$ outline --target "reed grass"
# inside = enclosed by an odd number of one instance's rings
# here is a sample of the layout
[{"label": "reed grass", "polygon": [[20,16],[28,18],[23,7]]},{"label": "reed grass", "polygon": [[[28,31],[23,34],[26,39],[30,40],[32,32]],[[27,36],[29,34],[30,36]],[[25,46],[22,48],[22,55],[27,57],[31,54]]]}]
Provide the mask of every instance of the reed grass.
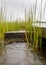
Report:
[{"label": "reed grass", "polygon": [[[32,9],[32,5],[31,8],[29,11],[29,16],[27,22],[26,19],[26,6],[25,9],[25,22],[21,22],[17,21],[13,22],[15,21],[10,22],[12,21],[8,22],[3,20],[2,13],[2,12],[3,12],[1,7],[1,12],[2,10],[0,17],[0,41],[3,41],[4,39],[4,33],[10,31],[17,31],[22,30],[22,29],[30,32],[30,37],[32,42],[32,46],[35,47],[39,48],[38,47],[38,45],[40,42],[40,48],[42,45],[42,29],[39,27],[35,27],[35,24],[36,20],[35,22],[36,16],[37,4],[37,0],[36,1],[34,8],[35,9],[33,13]],[[42,0],[41,1],[41,5],[40,18],[40,22],[41,22],[42,15],[41,10],[42,12]],[[0,42],[0,51],[1,53],[2,44]],[[38,44],[38,42],[39,36],[40,38],[40,40]],[[25,26],[25,29],[23,29],[23,26]],[[34,23],[34,26],[31,25]],[[44,8],[45,10],[45,5]],[[40,23],[38,24],[41,25]],[[30,16],[31,16],[31,17],[30,18]]]}]

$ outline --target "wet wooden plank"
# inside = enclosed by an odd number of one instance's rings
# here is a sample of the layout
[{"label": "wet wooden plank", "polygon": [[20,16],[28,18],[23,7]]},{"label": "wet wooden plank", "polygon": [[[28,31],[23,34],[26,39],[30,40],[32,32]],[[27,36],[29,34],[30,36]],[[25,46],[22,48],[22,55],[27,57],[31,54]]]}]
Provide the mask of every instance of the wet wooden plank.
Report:
[{"label": "wet wooden plank", "polygon": [[[25,32],[27,33],[27,37],[29,33],[28,31],[26,32],[27,31],[17,31],[13,32],[15,31],[11,31],[9,32],[5,32],[4,37],[5,42],[6,41],[10,41],[13,42],[11,41],[20,42],[27,42],[25,34]],[[29,38],[30,37],[28,37],[28,38]]]}]

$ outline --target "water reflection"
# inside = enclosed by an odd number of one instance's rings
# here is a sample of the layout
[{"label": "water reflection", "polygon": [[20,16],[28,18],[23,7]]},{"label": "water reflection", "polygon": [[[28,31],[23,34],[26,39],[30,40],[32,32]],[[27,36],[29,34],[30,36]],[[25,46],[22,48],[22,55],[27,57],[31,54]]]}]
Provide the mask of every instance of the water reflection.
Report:
[{"label": "water reflection", "polygon": [[[6,48],[6,51],[5,56],[2,56],[2,60],[0,61],[0,65],[45,65],[46,63],[43,59],[40,59],[40,55],[39,57],[33,50],[30,44],[29,46],[27,43],[14,43],[13,41],[13,44],[10,44],[6,45],[5,50]],[[42,58],[42,57],[41,56],[41,58]],[[1,63],[1,61],[2,61],[2,62]]]}]

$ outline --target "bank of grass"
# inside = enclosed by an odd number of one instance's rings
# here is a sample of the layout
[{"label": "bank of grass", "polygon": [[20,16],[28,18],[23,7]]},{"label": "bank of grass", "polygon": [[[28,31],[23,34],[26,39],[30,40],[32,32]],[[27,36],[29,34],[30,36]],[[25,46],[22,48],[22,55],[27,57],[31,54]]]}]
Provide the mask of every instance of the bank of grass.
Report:
[{"label": "bank of grass", "polygon": [[[4,21],[6,22],[0,22],[0,41],[4,39],[4,33],[10,31],[14,31],[25,30],[29,30],[30,26],[29,22],[24,23],[26,22],[17,22],[19,21],[13,22],[8,22]],[[23,27],[24,27],[24,28],[23,29]]]},{"label": "bank of grass", "polygon": [[[31,12],[29,11],[29,18],[27,18],[28,19],[28,21],[26,21],[26,9],[25,9],[25,21],[22,22],[16,21],[14,23],[13,21],[7,22],[7,21],[2,21],[0,22],[0,41],[3,41],[4,40],[4,33],[9,31],[19,31],[19,30],[25,30],[30,32],[30,36],[32,40],[32,45],[33,47],[37,47],[38,48],[38,45],[41,47],[42,46],[42,29],[40,27],[35,27],[35,23],[36,21],[34,22],[34,20],[36,20],[37,0],[36,1],[35,5],[34,5],[34,9],[32,5],[30,10],[31,10]],[[41,0],[40,22],[41,22],[41,18],[42,18],[42,0]],[[32,23],[34,23],[34,26],[32,26]],[[0,49],[2,45],[0,45]],[[42,25],[39,23],[39,25]],[[33,8],[33,11],[32,11]],[[43,13],[44,13],[44,10]],[[31,18],[30,15],[31,15]],[[39,15],[38,18],[39,18]],[[1,19],[1,20],[3,20]],[[39,38],[39,37],[41,37]],[[45,8],[44,8],[45,9]],[[35,11],[34,10],[35,10]],[[40,40],[39,39],[40,39]],[[39,41],[38,40],[39,40]]]},{"label": "bank of grass", "polygon": [[[2,22],[4,21],[0,22],[0,43],[1,41],[0,46],[0,53],[2,50],[2,44],[4,41],[4,33],[10,31],[16,31],[23,30],[31,32],[30,33],[30,38],[32,42],[32,45],[33,47],[37,47],[38,49],[38,40],[39,36],[42,37],[42,33],[41,35],[42,32],[40,28],[39,27],[35,27],[35,31],[34,28],[34,26],[32,26],[32,21],[30,20],[31,21],[23,22],[25,21],[21,22],[18,21],[14,22],[5,22],[7,21]],[[43,39],[41,37],[40,44],[41,46],[42,42],[41,40]],[[34,41],[32,41],[32,40],[33,40]]]}]

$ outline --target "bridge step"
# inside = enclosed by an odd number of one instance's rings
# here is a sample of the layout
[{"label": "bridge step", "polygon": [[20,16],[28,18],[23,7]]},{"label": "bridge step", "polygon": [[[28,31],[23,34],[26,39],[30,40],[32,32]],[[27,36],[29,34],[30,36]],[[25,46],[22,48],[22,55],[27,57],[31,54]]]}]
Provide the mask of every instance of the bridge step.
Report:
[{"label": "bridge step", "polygon": [[[4,40],[7,42],[14,42],[12,41],[17,42],[27,42],[26,36],[25,35],[25,31],[20,32],[22,31],[18,31],[16,32],[6,32],[4,35]],[[29,34],[29,32],[27,32],[28,39],[30,42],[30,37],[28,36]]]}]

